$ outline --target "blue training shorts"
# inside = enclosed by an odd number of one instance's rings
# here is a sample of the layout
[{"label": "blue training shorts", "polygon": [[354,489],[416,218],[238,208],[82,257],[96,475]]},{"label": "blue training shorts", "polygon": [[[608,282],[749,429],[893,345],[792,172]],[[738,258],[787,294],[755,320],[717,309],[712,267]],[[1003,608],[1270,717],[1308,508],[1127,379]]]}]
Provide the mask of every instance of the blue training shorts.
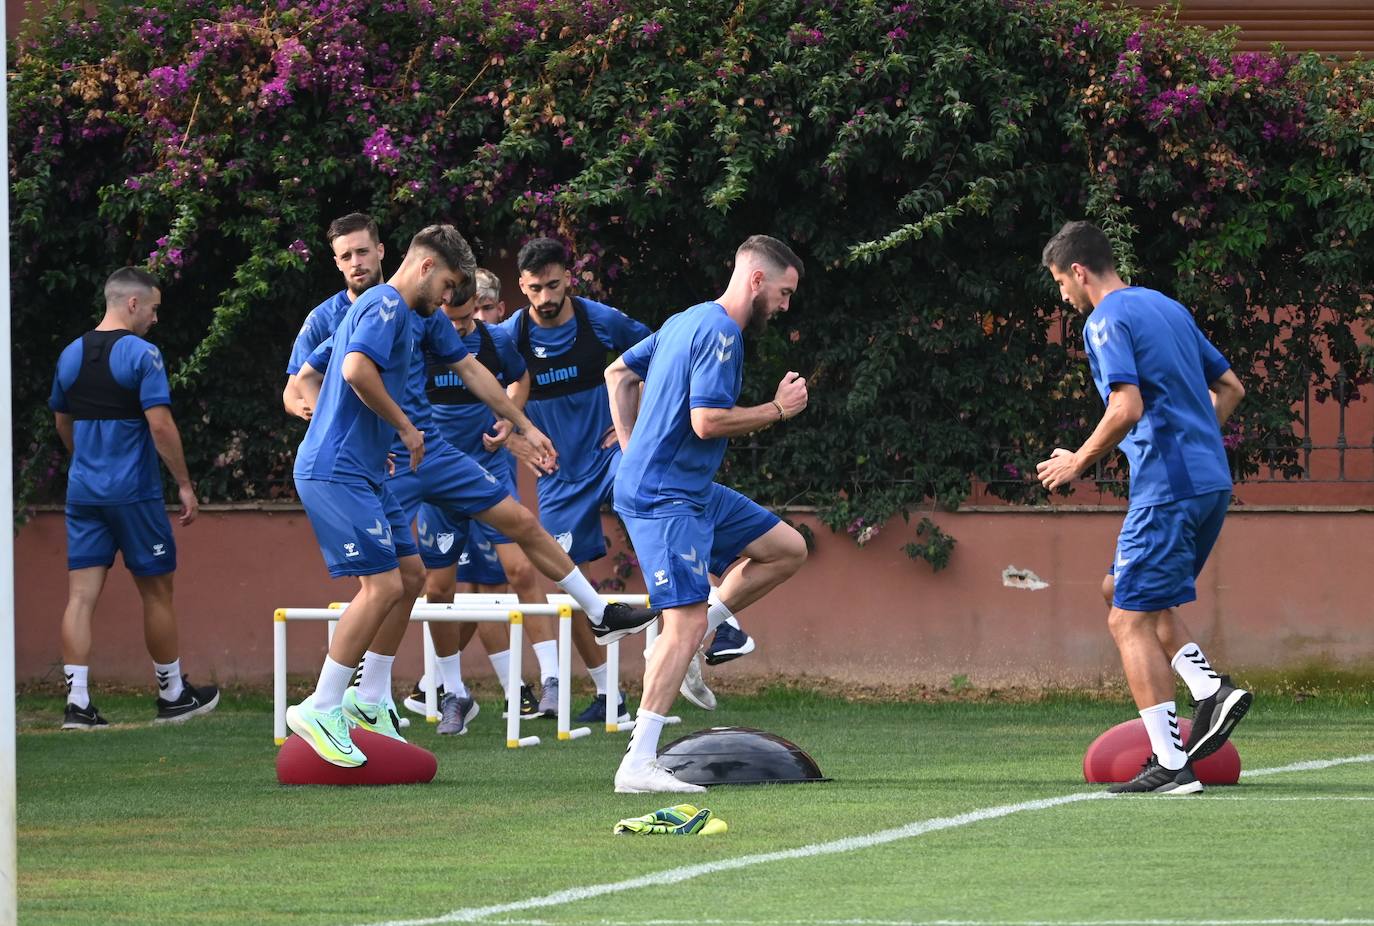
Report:
[{"label": "blue training shorts", "polygon": [[[420,508],[416,520],[417,532],[422,560],[427,569],[458,568],[458,581],[493,585],[504,585],[507,580],[495,552],[495,545],[513,542],[499,531],[469,516],[455,514],[448,509],[426,502]],[[493,455],[487,471],[496,476],[504,494],[518,500],[518,492],[509,455]],[[483,551],[478,561],[478,546]]]},{"label": "blue training shorts", "polygon": [[618,444],[598,453],[596,465],[590,474],[576,482],[548,476],[538,478],[537,489],[540,522],[569,555],[574,563],[580,565],[603,557],[606,553],[606,540],[602,526],[601,507],[612,502],[615,476],[622,456]]},{"label": "blue training shorts", "polygon": [[1195,583],[1218,537],[1230,502],[1231,491],[1225,490],[1154,506],[1132,509],[1128,512],[1118,539],[1115,560],[1108,570],[1114,577],[1114,606],[1124,610],[1143,612],[1159,611],[1196,600]]},{"label": "blue training shorts", "polygon": [[397,569],[399,557],[416,555],[418,551],[411,537],[409,523],[400,506],[386,489],[363,480],[340,482],[304,479],[298,477],[295,482],[296,489],[314,530],[331,577],[374,575]]},{"label": "blue training shorts", "polygon": [[122,554],[125,565],[134,576],[155,576],[173,572],[176,568],[176,548],[167,511],[161,498],[110,506],[74,504],[66,505],[68,570],[113,566],[116,549]]},{"label": "blue training shorts", "polygon": [[622,515],[645,579],[651,606],[658,608],[669,608],[706,602],[711,588],[706,573],[722,575],[750,543],[765,534],[781,521],[776,515],[731,489],[712,483],[704,512],[649,518]]}]

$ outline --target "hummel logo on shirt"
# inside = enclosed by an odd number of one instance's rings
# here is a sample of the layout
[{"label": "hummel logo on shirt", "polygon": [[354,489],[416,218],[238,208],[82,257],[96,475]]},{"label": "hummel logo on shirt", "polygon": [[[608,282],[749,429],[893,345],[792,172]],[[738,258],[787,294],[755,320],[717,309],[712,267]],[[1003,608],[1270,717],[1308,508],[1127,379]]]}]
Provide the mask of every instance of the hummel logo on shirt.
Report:
[{"label": "hummel logo on shirt", "polygon": [[154,368],[161,371],[164,367],[163,360],[158,349],[150,346],[147,350]]},{"label": "hummel logo on shirt", "polygon": [[533,352],[537,358],[546,358],[546,354],[547,348],[543,346],[533,346]]},{"label": "hummel logo on shirt", "polygon": [[383,322],[390,322],[395,316],[397,307],[399,306],[399,299],[391,299],[383,295],[381,298],[383,306],[379,308],[378,313]]},{"label": "hummel logo on shirt", "polygon": [[1092,343],[1097,347],[1102,347],[1109,341],[1109,332],[1107,329],[1107,320],[1103,319],[1097,322],[1089,322],[1087,326]]},{"label": "hummel logo on shirt", "polygon": [[344,549],[347,557],[355,557],[361,555],[355,543],[350,542],[344,544]]},{"label": "hummel logo on shirt", "polygon": [[666,573],[666,570],[656,570],[654,573],[656,587],[668,584],[669,580]]},{"label": "hummel logo on shirt", "polygon": [[716,357],[719,363],[724,363],[731,359],[732,355],[731,348],[735,341],[735,335],[727,336],[722,333],[717,334],[718,345],[715,350]]},{"label": "hummel logo on shirt", "polygon": [[165,544],[159,543],[153,545],[152,550],[154,556],[161,556],[165,554]]}]

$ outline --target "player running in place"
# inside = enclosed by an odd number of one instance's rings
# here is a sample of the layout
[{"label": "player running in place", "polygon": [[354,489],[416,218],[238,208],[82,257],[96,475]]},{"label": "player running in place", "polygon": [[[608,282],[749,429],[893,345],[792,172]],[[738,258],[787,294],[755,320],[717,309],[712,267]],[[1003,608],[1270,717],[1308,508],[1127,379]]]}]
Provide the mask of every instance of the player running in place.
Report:
[{"label": "player running in place", "polygon": [[[424,569],[408,528],[422,499],[463,515],[475,515],[522,544],[535,564],[577,599],[597,625],[596,632],[613,640],[648,625],[657,612],[606,604],[532,515],[507,495],[494,476],[443,440],[429,420],[430,407],[424,393],[426,356],[450,365],[473,392],[519,428],[546,459],[553,459],[553,448],[476,358],[468,355],[448,320],[433,313],[471,283],[476,268],[469,246],[452,226],[430,226],[417,234],[393,279],[366,292],[345,315],[327,348],[319,347],[300,375],[303,384],[317,358],[326,368],[315,411],[295,464],[296,485],[333,576],[357,575],[363,588],[344,613],[313,696],[288,711],[288,724],[326,760],[345,767],[362,765],[367,759],[348,736],[349,723],[400,740],[391,692],[391,667],[424,580]],[[358,687],[347,688],[353,664],[366,655]],[[394,457],[394,477],[385,479],[389,446]],[[339,356],[321,358],[325,349]]]},{"label": "player running in place", "polygon": [[[681,781],[657,762],[657,747],[665,716],[705,635],[733,612],[750,605],[796,572],[808,556],[802,535],[750,499],[712,481],[723,458],[729,438],[751,433],[800,414],[809,401],[805,380],[792,371],[783,377],[771,402],[751,407],[737,407],[743,372],[743,331],[761,332],[774,315],[787,310],[800,281],[803,264],[787,245],[773,237],[754,235],[740,245],[727,289],[717,301],[699,304],[669,318],[658,332],[629,350],[606,370],[615,429],[625,454],[615,481],[615,508],[625,522],[647,581],[652,605],[663,609],[663,628],[645,670],[643,694],[628,750],[615,776],[616,792],[699,792],[703,787]],[[708,570],[724,573],[717,604],[709,604]]]},{"label": "player running in place", "polygon": [[[453,602],[459,582],[478,592],[503,593],[508,585],[521,601],[536,602],[543,598],[535,568],[519,545],[494,528],[470,518],[453,519],[444,508],[427,503],[421,506],[417,520],[417,535],[426,573],[425,595],[428,602]],[[450,443],[492,473],[506,494],[518,500],[513,461],[503,444],[512,423],[498,419],[465,385],[462,378],[441,364],[431,364],[426,371],[426,391],[438,430]],[[461,651],[476,632],[481,638],[499,682],[505,686],[511,657],[507,629],[494,623],[439,624],[431,625],[441,684],[439,734],[462,734],[479,710],[461,676]],[[524,407],[529,385],[526,367],[508,334],[475,318],[477,305],[499,302],[499,281],[489,270],[477,269],[475,298],[457,306],[445,306],[444,313],[467,350],[505,387],[518,407]],[[552,617],[526,618],[526,625],[542,678],[557,677],[557,644]],[[556,714],[557,706],[535,703],[529,687],[521,684],[522,715]]]},{"label": "player running in place", "polygon": [[[1110,242],[1102,231],[1088,222],[1068,222],[1044,247],[1043,258],[1065,301],[1086,314],[1085,341],[1093,379],[1106,405],[1105,414],[1087,441],[1075,451],[1059,448],[1036,468],[1040,482],[1049,490],[1068,484],[1120,443],[1130,468],[1130,503],[1103,589],[1110,608],[1108,620],[1134,700],[1148,732],[1153,754],[1132,781],[1111,787],[1112,792],[1150,792],[1179,795],[1202,791],[1191,764],[1220,748],[1249,708],[1253,696],[1215,671],[1174,608],[1196,599],[1195,583],[1220,532],[1233,488],[1219,430],[1244,396],[1243,386],[1219,351],[1208,341],[1184,306],[1154,290],[1126,285],[1117,273]],[[1197,704],[1188,743],[1180,742],[1171,665],[1188,687]]]},{"label": "player running in place", "polygon": [[294,343],[287,367],[288,378],[283,393],[283,403],[287,412],[308,421],[314,411],[297,383],[297,375],[311,352],[331,334],[358,296],[381,281],[384,249],[376,222],[363,213],[351,213],[334,220],[327,229],[327,237],[335,262],[345,281],[345,288],[317,306],[309,313]]},{"label": "player running in place", "polygon": [[161,351],[143,338],[157,321],[162,296],[154,276],[130,266],[112,272],[104,286],[106,313],[98,326],[66,346],[59,358],[49,401],[58,434],[71,457],[66,501],[69,595],[61,626],[64,673],[68,689],[62,729],[91,730],[109,726],[88,695],[91,619],[116,552],[120,551],[143,601],[145,639],[159,688],[154,722],[178,722],[214,710],[220,697],[215,686],[194,687],[181,672],[173,597],[176,546],[164,503],[158,456],[176,481],[180,503],[179,523],[186,527],[198,516],[198,501],[185,461],[180,436],[171,412],[169,386]]}]

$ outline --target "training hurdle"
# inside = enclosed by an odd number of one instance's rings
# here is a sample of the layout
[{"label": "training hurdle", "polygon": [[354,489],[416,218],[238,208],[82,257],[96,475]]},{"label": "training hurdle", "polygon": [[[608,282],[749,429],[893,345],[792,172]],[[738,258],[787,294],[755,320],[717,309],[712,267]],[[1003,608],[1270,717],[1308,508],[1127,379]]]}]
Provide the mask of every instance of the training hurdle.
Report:
[{"label": "training hurdle", "polygon": [[[411,621],[476,622],[499,622],[508,624],[512,654],[507,678],[507,747],[513,749],[540,744],[539,736],[520,736],[520,704],[521,654],[523,647],[523,624],[525,613],[521,608],[479,603],[472,606],[440,605],[417,606],[412,612]],[[334,625],[346,610],[346,606],[323,608],[278,608],[274,612],[274,742],[280,746],[286,741],[287,676],[286,672],[287,624],[292,621],[320,621],[328,623],[327,635],[332,638]],[[434,689],[432,685],[426,694],[427,710],[434,699]],[[426,660],[427,667],[431,667],[432,643],[425,634],[430,647]]]}]

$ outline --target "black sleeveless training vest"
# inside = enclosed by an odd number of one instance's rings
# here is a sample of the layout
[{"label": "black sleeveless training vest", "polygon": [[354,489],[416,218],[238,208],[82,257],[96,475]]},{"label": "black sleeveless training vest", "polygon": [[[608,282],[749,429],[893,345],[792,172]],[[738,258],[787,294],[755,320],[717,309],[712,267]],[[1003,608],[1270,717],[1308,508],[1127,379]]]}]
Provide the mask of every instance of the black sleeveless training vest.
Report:
[{"label": "black sleeveless training vest", "polygon": [[82,335],[82,361],[77,378],[66,391],[67,404],[73,418],[79,420],[144,420],[144,413],[138,390],[123,386],[115,378],[109,366],[109,357],[116,342],[134,333],[128,330],[92,331]]},{"label": "black sleeveless training vest", "polygon": [[557,398],[585,391],[604,384],[604,374],[608,350],[595,334],[586,311],[577,298],[571,297],[578,331],[572,347],[557,357],[537,357],[531,347],[528,309],[522,310],[517,322],[517,347],[528,365],[531,381],[530,400]]},{"label": "black sleeveless training vest", "polygon": [[[476,404],[482,401],[463,385],[461,377],[446,366],[438,363],[428,365],[426,372],[426,392],[431,405],[457,405]],[[478,361],[500,381],[502,364],[493,339],[482,321],[477,319],[476,326],[481,342],[476,356]]]}]

